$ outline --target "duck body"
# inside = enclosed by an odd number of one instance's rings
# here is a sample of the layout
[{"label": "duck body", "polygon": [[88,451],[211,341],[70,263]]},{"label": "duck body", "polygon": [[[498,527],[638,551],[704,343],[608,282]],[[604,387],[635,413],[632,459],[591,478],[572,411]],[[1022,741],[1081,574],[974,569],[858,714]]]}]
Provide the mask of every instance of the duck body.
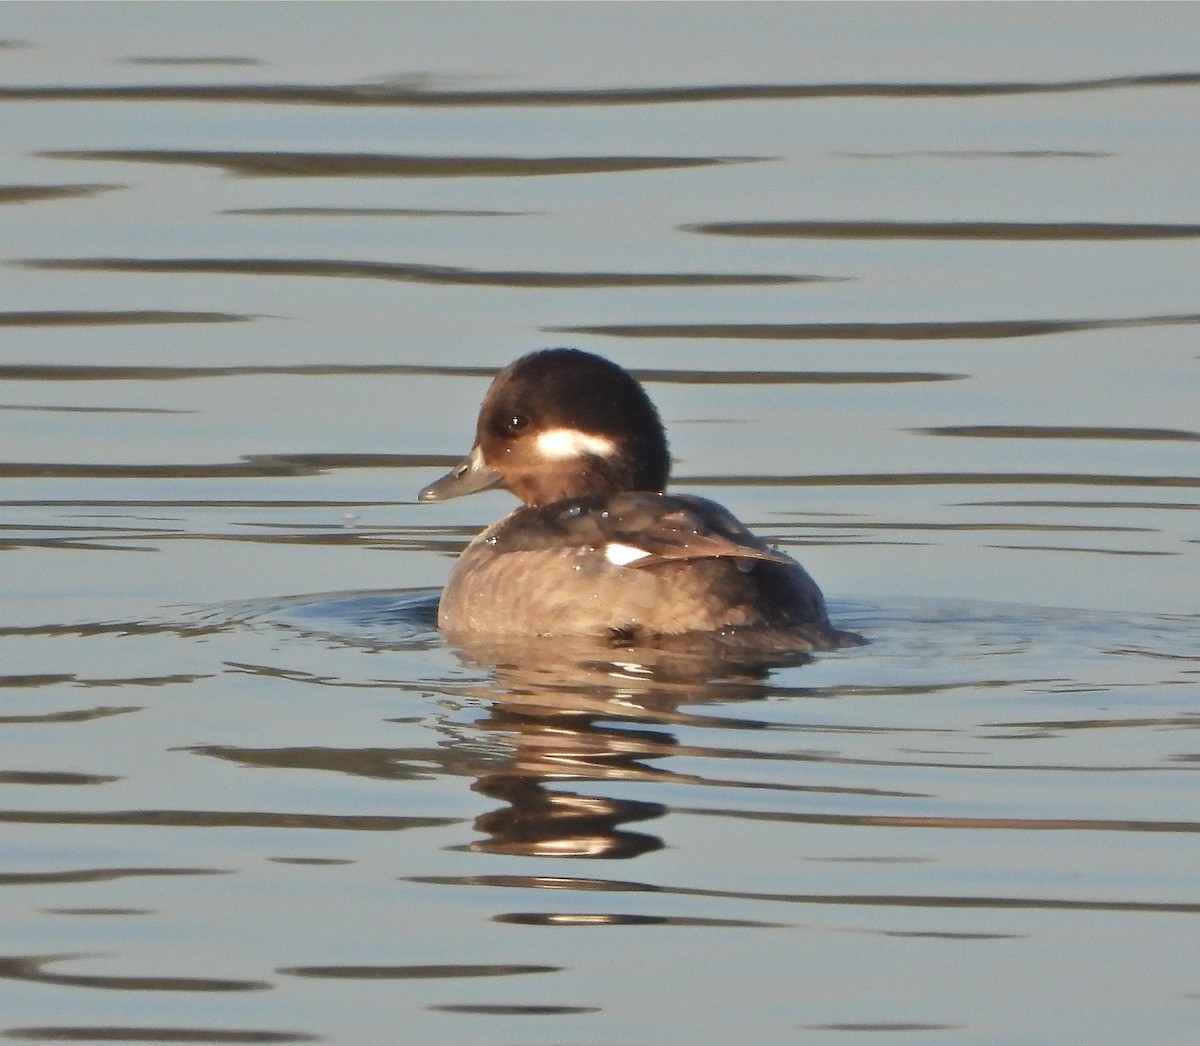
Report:
[{"label": "duck body", "polygon": [[579,350],[553,349],[524,356],[499,374],[483,400],[473,451],[457,468],[419,493],[422,501],[438,500],[503,485],[526,503],[482,532],[460,555],[439,604],[439,627],[452,637],[515,636],[597,636],[619,644],[653,643],[667,637],[707,634],[738,646],[820,651],[863,641],[830,625],[821,590],[799,563],[758,539],[722,506],[705,498],[665,492],[669,460],[665,435],[654,407],[638,383],[616,364]]}]

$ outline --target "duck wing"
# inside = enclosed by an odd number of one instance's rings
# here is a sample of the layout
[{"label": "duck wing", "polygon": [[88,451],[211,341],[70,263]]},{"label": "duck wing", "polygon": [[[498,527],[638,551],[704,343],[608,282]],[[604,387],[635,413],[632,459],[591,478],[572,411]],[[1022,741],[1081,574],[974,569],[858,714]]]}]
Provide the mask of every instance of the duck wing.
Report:
[{"label": "duck wing", "polygon": [[498,551],[513,551],[552,544],[562,547],[593,547],[604,552],[606,558],[615,565],[642,568],[669,561],[723,558],[793,564],[793,559],[763,543],[719,504],[697,496],[631,492],[604,499],[572,499],[535,509],[518,510],[514,517],[525,517],[518,526],[508,526],[498,538]]}]

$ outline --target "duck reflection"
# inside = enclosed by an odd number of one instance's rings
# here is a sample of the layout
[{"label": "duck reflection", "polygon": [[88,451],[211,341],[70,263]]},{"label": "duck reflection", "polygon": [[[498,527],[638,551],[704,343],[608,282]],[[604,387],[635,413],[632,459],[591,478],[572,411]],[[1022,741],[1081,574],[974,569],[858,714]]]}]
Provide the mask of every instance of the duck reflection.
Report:
[{"label": "duck reflection", "polygon": [[658,760],[687,752],[669,726],[713,722],[683,709],[700,704],[761,697],[769,668],[810,660],[805,654],[780,655],[768,663],[731,663],[716,641],[691,639],[664,647],[607,648],[589,639],[537,639],[475,642],[456,648],[465,663],[490,670],[491,684],[474,692],[488,701],[489,715],[475,726],[503,739],[513,754],[507,764],[479,775],[472,789],[507,805],[476,818],[475,828],[486,836],[470,845],[471,851],[535,856],[631,858],[663,847],[661,838],[623,826],[664,816],[664,804],[585,794],[556,786],[565,781],[696,781],[653,764]]},{"label": "duck reflection", "polygon": [[[702,756],[714,753],[680,741],[679,732],[690,727],[754,729],[758,721],[703,715],[702,706],[760,699],[774,688],[767,680],[772,669],[808,663],[810,655],[785,649],[741,653],[717,636],[662,637],[655,645],[624,645],[589,637],[459,639],[452,651],[476,678],[461,682],[439,677],[433,688],[451,698],[478,701],[485,710],[483,716],[435,746],[341,748],[315,745],[263,748],[222,745],[195,746],[192,751],[249,766],[326,771],[398,782],[427,780],[433,776],[474,778],[472,790],[504,804],[473,821],[482,837],[466,845],[470,851],[529,856],[628,858],[663,848],[662,838],[628,827],[663,817],[666,805],[598,793],[606,782],[714,783],[711,778],[672,772],[661,764],[669,756]],[[364,608],[362,596],[291,609],[287,620],[273,620],[291,633],[377,651],[422,650],[440,642],[424,617],[414,617],[412,604],[377,597]],[[327,821],[347,829],[423,827],[449,823],[447,818],[400,817],[367,819],[324,815]],[[296,680],[295,669],[238,663],[228,670]],[[350,636],[344,628],[349,607],[364,616]],[[322,686],[357,685],[325,677],[304,677]],[[342,631],[325,631],[331,606]],[[409,679],[403,687],[430,688]],[[601,787],[572,788],[572,781]]]}]

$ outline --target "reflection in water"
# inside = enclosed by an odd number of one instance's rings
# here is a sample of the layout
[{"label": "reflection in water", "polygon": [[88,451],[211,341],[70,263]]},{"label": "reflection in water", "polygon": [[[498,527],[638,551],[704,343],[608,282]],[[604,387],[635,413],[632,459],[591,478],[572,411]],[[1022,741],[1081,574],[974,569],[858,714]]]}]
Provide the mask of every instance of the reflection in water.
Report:
[{"label": "reflection in water", "polygon": [[[631,856],[661,847],[659,840],[617,829],[624,822],[661,816],[665,809],[656,803],[636,803],[547,791],[544,783],[562,778],[596,780],[652,776],[641,768],[634,753],[621,752],[622,739],[587,719],[566,712],[559,718],[549,711],[539,718],[508,714],[500,707],[478,725],[481,730],[496,730],[498,745],[481,756],[478,741],[444,748],[415,750],[322,748],[262,749],[210,745],[191,748],[194,753],[229,760],[239,765],[337,772],[393,781],[429,779],[437,775],[475,778],[474,790],[509,804],[508,808],[481,816],[475,826],[490,838],[470,848],[483,851],[548,856]],[[293,823],[310,827],[370,828],[389,831],[409,827],[433,827],[457,823],[451,819],[380,817],[331,818],[323,825],[303,814]],[[213,814],[214,822],[245,823],[245,815]],[[669,737],[663,736],[662,747],[669,748]]]},{"label": "reflection in water", "polygon": [[[1042,160],[1047,159],[1108,159],[1119,155],[1113,152],[1101,150],[1051,149],[933,149],[886,151],[840,151],[832,154],[841,157],[866,160],[884,160],[918,158],[981,160],[994,159]],[[910,224],[906,223],[884,223],[890,225]],[[1073,223],[1064,223],[1068,228]]]},{"label": "reflection in water", "polygon": [[121,60],[124,64],[135,65],[176,67],[181,66],[223,66],[242,67],[267,65],[267,63],[255,58],[235,56],[197,56],[193,57],[177,56],[139,56],[126,58]]},{"label": "reflection in water", "polygon": [[[489,837],[484,841],[472,843],[470,849],[480,852],[559,857],[631,857],[662,848],[662,841],[656,837],[619,828],[624,823],[661,817],[666,811],[660,804],[600,798],[547,790],[538,780],[502,773],[483,776],[473,788],[480,793],[505,802],[509,807],[478,817],[474,826]],[[586,758],[569,767],[582,778],[595,779],[615,769],[611,766],[590,768]],[[563,762],[560,772],[572,763],[572,753],[555,753]],[[517,762],[522,765],[522,773],[531,771],[528,760],[518,751]],[[630,758],[627,769],[632,770],[636,764]]]},{"label": "reflection in water", "polygon": [[[474,826],[488,837],[470,845],[470,850],[531,856],[630,857],[662,847],[659,838],[621,828],[624,824],[661,817],[667,810],[662,804],[583,795],[550,787],[563,781],[695,780],[652,767],[648,762],[676,753],[679,743],[670,731],[653,727],[700,720],[680,710],[681,704],[757,696],[760,684],[755,670],[731,668],[732,679],[710,680],[715,662],[702,658],[624,651],[615,655],[596,644],[563,644],[541,641],[535,659],[521,663],[518,643],[476,651],[465,659],[477,667],[484,659],[503,656],[504,662],[493,662],[495,682],[462,685],[455,696],[485,701],[488,712],[472,726],[474,737],[433,749],[363,749],[305,748],[254,750],[231,746],[198,746],[191,751],[246,765],[321,770],[399,781],[444,775],[474,778],[473,790],[507,804],[478,818]],[[345,827],[365,827],[360,820],[379,821],[382,829],[450,822],[436,819],[351,817]]]},{"label": "reflection in water", "polygon": [[559,972],[561,967],[544,965],[495,963],[486,965],[472,964],[375,966],[307,966],[281,968],[275,972],[292,976],[333,979],[376,980],[418,980],[452,978],[504,977],[508,976]]},{"label": "reflection in water", "polygon": [[13,873],[0,873],[0,886],[17,886],[51,884],[104,883],[130,878],[149,877],[154,878],[165,877],[228,874],[226,870],[211,868],[151,867],[126,867],[106,868],[89,868],[66,871]]},{"label": "reflection in water", "polygon": [[[440,376],[494,378],[498,368],[424,364],[362,364],[340,363],[267,365],[185,366],[68,365],[64,364],[20,363],[0,365],[0,379],[12,381],[155,381],[267,375],[308,376],[314,377],[391,375],[402,376]],[[642,382],[693,385],[884,384],[966,380],[965,374],[930,371],[692,370],[673,370],[634,368],[630,371]]]},{"label": "reflection in water", "polygon": [[137,1026],[113,1025],[79,1026],[53,1025],[8,1028],[4,1037],[16,1040],[74,1042],[89,1044],[103,1042],[198,1043],[263,1044],[313,1042],[322,1041],[322,1037],[305,1033],[281,1032],[253,1029],[233,1029],[225,1027]]},{"label": "reflection in water", "polygon": [[661,838],[621,827],[662,817],[668,809],[660,803],[584,795],[551,786],[564,781],[641,781],[703,783],[692,775],[681,776],[652,763],[680,752],[679,742],[669,725],[698,721],[681,707],[760,698],[770,664],[803,664],[812,659],[806,654],[783,655],[770,662],[740,663],[714,643],[698,636],[670,648],[611,649],[589,640],[539,639],[476,643],[459,650],[468,663],[489,667],[494,679],[477,694],[489,699],[489,713],[475,727],[505,740],[513,753],[507,764],[480,774],[473,790],[509,805],[477,818],[475,824],[488,838],[471,844],[472,851],[533,856],[631,858],[663,847]]},{"label": "reflection in water", "polygon": [[530,856],[631,857],[661,848],[662,842],[657,837],[622,829],[623,824],[662,817],[666,808],[658,803],[588,796],[546,787],[550,781],[577,780],[647,779],[652,775],[635,750],[624,748],[649,740],[659,749],[668,749],[673,740],[669,735],[643,732],[640,738],[618,736],[622,732],[602,726],[594,717],[552,714],[532,716],[509,712],[501,701],[479,725],[483,729],[496,732],[513,747],[513,755],[509,766],[479,776],[473,789],[508,806],[477,817],[474,826],[488,838],[471,844],[472,851]]},{"label": "reflection in water", "polygon": [[850,1032],[885,1032],[944,1031],[961,1029],[967,1026],[960,1024],[915,1022],[844,1022],[838,1023],[804,1025],[804,1030]]},{"label": "reflection in water", "polygon": [[558,1005],[463,1004],[439,1004],[426,1007],[432,1011],[482,1016],[565,1016],[596,1013],[601,1011],[601,1007]]},{"label": "reflection in water", "polygon": [[0,185],[0,204],[16,204],[39,201],[93,196],[106,192],[125,188],[125,186],[106,184],[79,184],[75,185]]},{"label": "reflection in water", "polygon": [[1145,441],[1200,441],[1200,433],[1175,429],[1101,426],[978,425],[958,425],[917,428],[908,430],[917,433],[944,436],[958,436],[982,438],[1130,440]]},{"label": "reflection in water", "polygon": [[779,323],[650,323],[566,326],[541,328],[547,332],[636,338],[672,338],[782,340],[882,340],[917,341],[1018,338],[1086,331],[1198,324],[1200,313],[1100,319],[1036,319],[902,322]]},{"label": "reflection in water", "polygon": [[[715,640],[687,637],[665,648],[613,648],[593,639],[537,639],[479,643],[458,651],[466,665],[486,671],[486,681],[453,685],[440,681],[439,691],[483,704],[487,712],[472,725],[471,734],[448,745],[418,749],[305,747],[260,749],[223,745],[196,746],[189,750],[247,766],[323,770],[397,782],[441,776],[473,777],[472,790],[506,804],[477,818],[474,826],[486,836],[468,845],[471,851],[528,856],[629,858],[662,848],[661,838],[623,826],[662,817],[668,809],[661,803],[582,794],[558,787],[568,781],[743,784],[674,773],[653,764],[668,756],[717,754],[681,746],[671,726],[760,726],[726,717],[711,720],[683,706],[754,700],[767,694],[766,681],[771,668],[809,663],[810,654],[784,653],[741,662]],[[247,604],[239,614],[244,621],[264,616],[289,629],[335,640],[339,620],[344,640],[368,647],[423,644],[433,604],[409,592]],[[346,817],[346,827],[368,827],[362,821],[379,821],[381,829],[448,822],[434,819]],[[234,670],[271,674],[279,670],[242,664]]]},{"label": "reflection in water", "polygon": [[127,706],[119,707],[101,706],[103,707],[51,712],[40,714],[12,715],[0,716],[0,725],[46,723],[73,723],[86,722],[96,719],[142,711],[141,706]]},{"label": "reflection in water", "polygon": [[727,919],[707,917],[642,915],[624,913],[549,913],[516,912],[499,914],[492,921],[501,924],[548,927],[609,926],[682,926],[716,928],[778,928],[789,924],[743,919]]},{"label": "reflection in water", "polygon": [[505,888],[532,890],[619,893],[650,893],[661,895],[764,902],[813,906],[953,910],[1018,910],[1080,912],[1133,912],[1200,915],[1200,903],[1192,902],[1081,899],[1063,896],[898,894],[792,893],[729,890],[659,885],[645,882],[571,877],[547,877],[528,875],[474,875],[470,876],[413,876],[411,881],[450,886]]},{"label": "reflection in water", "polygon": [[125,415],[136,414],[159,415],[184,414],[193,414],[197,411],[166,408],[147,408],[114,406],[104,407],[97,407],[50,405],[0,404],[0,410],[45,413],[115,414]]},{"label": "reflection in water", "polygon": [[24,264],[32,268],[98,271],[268,275],[382,279],[429,284],[535,288],[667,287],[765,285],[832,281],[831,277],[766,274],[504,271],[479,270],[448,266],[392,262],[372,262],[310,259],[241,258],[186,259],[84,258],[27,260]]},{"label": "reflection in water", "polygon": [[1200,224],[1083,222],[913,222],[865,221],[775,221],[710,223],[685,226],[685,231],[720,235],[777,238],[987,240],[1053,240],[1060,241],[1194,238],[1200,236]]},{"label": "reflection in water", "polygon": [[297,476],[317,474],[326,470],[344,468],[444,468],[453,465],[458,459],[451,455],[407,454],[281,454],[277,455],[246,455],[241,462],[198,464],[169,463],[155,464],[108,464],[13,462],[0,462],[0,477],[105,477],[172,478]]},{"label": "reflection in water", "polygon": [[112,811],[36,810],[0,810],[0,823],[47,825],[188,827],[306,828],[336,830],[392,832],[456,824],[455,819],[439,817],[298,813],[258,811],[173,809],[136,809]]},{"label": "reflection in water", "polygon": [[270,982],[210,978],[120,975],[111,976],[56,973],[47,971],[44,967],[51,964],[90,958],[84,955],[43,955],[39,956],[0,956],[0,978],[67,986],[132,991],[148,991],[229,992],[271,989]]},{"label": "reflection in water", "polygon": [[0,88],[0,100],[60,100],[171,101],[370,106],[455,106],[484,107],[640,105],[802,99],[870,98],[892,99],[985,97],[1146,88],[1186,88],[1200,83],[1200,73],[1185,72],[1027,82],[1011,81],[947,82],[854,82],[791,84],[754,83],[710,84],[677,87],[527,88],[475,90],[438,90],[425,78],[407,78],[390,82],[321,86],[298,84],[162,84],[103,86],[25,86]]},{"label": "reflection in water", "polygon": [[[973,689],[1044,690],[1057,680],[1035,675],[1046,667],[1043,649],[1074,643],[1118,659],[1127,672],[1131,655],[1164,685],[1193,671],[1194,658],[1160,655],[1194,619],[1092,617],[1015,607],[1008,610],[961,606],[930,617],[910,610],[884,628],[901,647],[916,643],[949,672],[955,659],[937,659],[930,645],[936,635],[972,667],[969,680],[820,687],[815,691],[770,680],[776,669],[810,663],[808,655],[740,663],[712,643],[692,638],[667,648],[613,648],[592,639],[484,641],[456,651],[466,666],[484,671],[482,680],[439,681],[440,692],[486,710],[467,730],[448,728],[452,741],[429,748],[330,749],[313,747],[259,750],[206,745],[191,750],[246,765],[325,770],[398,781],[441,776],[474,778],[473,790],[505,804],[476,818],[475,828],[485,836],[466,845],[468,851],[536,857],[631,858],[663,847],[661,837],[626,826],[663,817],[669,808],[660,802],[570,790],[569,782],[676,785],[893,800],[933,800],[934,794],[826,784],[817,767],[843,765],[1021,773],[1044,771],[1110,773],[1142,766],[1027,764],[953,749],[950,726],[936,748],[891,748],[891,756],[860,759],[841,752],[772,751],[762,743],[735,749],[727,741],[704,747],[680,741],[681,731],[761,732],[781,725],[727,714],[729,704],[785,696],[846,698],[948,695]],[[770,810],[676,805],[671,808],[699,818],[882,829],[1196,834],[1196,820],[1109,816],[1005,816],[963,812],[882,812],[879,808]],[[343,641],[381,649],[423,644],[432,625],[429,597],[404,592],[246,605],[242,620],[258,619],[335,640],[340,620]],[[807,893],[737,895],[802,903],[948,907],[1040,907],[1197,911],[1195,903],[1093,902],[1054,898],[967,897]],[[1125,715],[1105,719],[1021,720],[977,723],[974,731],[1000,731],[1006,736],[1050,736],[1065,731],[1194,725],[1193,715],[1149,718]],[[809,780],[725,780],[710,773],[679,773],[660,764],[669,757],[696,759],[783,760],[813,766]],[[992,681],[976,676],[978,651],[1007,658]],[[721,897],[722,892],[699,888],[680,892]],[[704,715],[704,705],[723,705],[720,716]],[[877,723],[860,729],[879,735],[891,732]],[[1169,772],[1187,772],[1189,766],[1177,760]],[[561,879],[535,884],[563,889]]]},{"label": "reflection in water", "polygon": [[[860,30],[816,17],[817,65],[773,32],[742,49],[687,17],[654,86],[618,82],[566,51],[517,62],[511,79],[353,81],[375,50],[347,32],[308,69],[291,30],[258,38],[227,20],[160,12],[80,26],[25,11],[30,46],[2,52],[12,168],[0,189],[13,294],[0,314],[4,610],[0,625],[1,835],[3,1040],[81,1042],[477,1041],[790,1041],[797,1031],[910,1033],[966,1028],[965,1038],[1140,1041],[1147,1014],[1161,1037],[1190,1042],[1196,839],[1198,627],[1186,580],[1197,549],[1194,395],[1196,302],[1185,270],[1200,227],[1192,202],[1194,65],[1156,7],[1126,43],[1110,23],[1082,38],[1058,25],[1030,51],[1028,19],[1003,17],[931,50],[934,16],[880,13],[887,54],[820,45]],[[403,597],[306,597],[243,610],[163,611],[165,605],[303,588],[429,584],[476,528],[432,525],[398,494],[397,470],[446,468],[420,410],[450,410],[502,342],[547,338],[551,326],[621,337],[641,380],[669,384],[675,412],[746,423],[693,436],[757,444],[687,482],[740,488],[786,543],[814,543],[894,604],[847,611],[873,645],[793,666],[734,665],[690,651],[474,649],[454,652]],[[907,601],[946,581],[982,597],[1187,610],[1176,618]],[[431,61],[487,77],[516,53],[458,27]],[[1088,553],[989,550],[995,540],[1050,543]],[[1107,77],[1108,69],[1163,69],[1183,54],[1182,75]],[[813,439],[832,475],[809,475],[803,447]],[[962,81],[973,58],[1013,79]],[[758,83],[789,68],[811,70],[815,83]],[[721,62],[680,61],[699,39]]]},{"label": "reflection in water", "polygon": [[755,161],[756,157],[608,156],[519,157],[515,156],[441,156],[357,153],[234,152],[190,150],[73,150],[44,152],[38,155],[52,159],[216,166],[241,177],[360,177],[364,178],[405,177],[410,178],[521,177],[663,170]]},{"label": "reflection in water", "polygon": [[[121,776],[55,771],[0,771],[0,784],[11,784],[53,786],[91,786],[110,783],[122,780]],[[4,682],[0,681],[0,687]]]},{"label": "reflection in water", "polygon": [[[57,478],[211,478],[309,476],[340,469],[449,468],[460,460],[457,456],[430,454],[247,454],[239,462],[142,464],[57,462],[0,462],[0,478],[44,477]],[[1200,488],[1200,476],[1185,475],[1097,474],[1072,472],[898,472],[885,473],[756,475],[739,474],[683,475],[673,480],[678,486],[744,487],[913,486],[978,485],[1060,485]],[[302,537],[272,535],[261,540],[321,540],[311,533]],[[351,532],[327,540],[358,541],[361,536]],[[260,540],[244,535],[222,535],[223,540]],[[435,531],[427,526],[408,528],[414,533]],[[138,531],[135,536],[145,538],[147,531]]]},{"label": "reflection in water", "polygon": [[[244,766],[337,773],[398,783],[449,777],[472,779],[472,790],[504,804],[474,820],[481,837],[465,845],[468,851],[534,857],[631,858],[663,848],[661,836],[628,826],[653,821],[669,812],[664,802],[572,790],[569,782],[686,786],[877,799],[933,799],[915,792],[830,784],[816,771],[803,780],[723,780],[710,772],[681,773],[662,765],[671,756],[715,767],[714,759],[785,760],[799,764],[997,771],[1119,772],[1124,766],[994,761],[963,752],[939,756],[913,747],[865,760],[840,752],[773,751],[759,742],[735,749],[726,740],[704,747],[679,739],[685,730],[761,734],[781,725],[727,714],[705,716],[701,706],[756,702],[772,697],[923,698],[977,688],[1011,690],[1052,687],[1042,649],[1074,643],[1145,664],[1165,686],[1195,660],[1162,654],[1195,620],[1083,617],[1015,607],[1003,614],[984,608],[960,607],[932,616],[906,611],[875,631],[904,646],[914,642],[949,673],[958,657],[1003,653],[1011,662],[988,681],[973,667],[965,682],[927,678],[907,684],[892,681],[808,690],[769,679],[777,668],[808,664],[809,655],[741,663],[703,640],[662,648],[612,648],[590,640],[541,640],[476,643],[457,652],[468,668],[483,670],[482,678],[462,682],[440,677],[437,691],[485,710],[469,727],[438,728],[449,743],[407,748],[193,746],[188,750]],[[256,601],[199,611],[180,624],[112,624],[107,631],[121,635],[160,631],[199,636],[262,620],[299,638],[379,650],[420,650],[438,642],[433,623],[435,600],[426,589]],[[731,806],[673,806],[673,810],[718,823],[723,819],[879,829],[1196,834],[1200,824],[1183,819],[969,815],[965,813],[818,809],[752,810]],[[143,809],[119,811],[4,810],[0,819],[11,824],[296,829],[384,833],[461,824],[458,818],[243,810]],[[738,895],[814,904],[956,907],[1036,907],[1159,910],[1159,902],[1079,902],[1057,898],[957,897],[811,893]],[[1016,736],[1195,726],[1189,715],[1042,719],[1013,717],[973,728]],[[99,869],[0,877],[0,883],[99,880],[130,875],[193,874],[217,869]],[[225,672],[334,686],[355,684],[227,658]],[[106,778],[45,772],[12,776],[12,784],[103,784]],[[76,677],[61,674],[6,676],[7,685],[24,689],[60,686]],[[73,722],[138,710],[104,708],[48,715]],[[948,644],[955,657],[940,657],[929,648],[935,636]],[[202,677],[179,675],[135,682],[190,683]],[[1192,912],[1198,906],[1171,902],[1168,910]],[[44,717],[20,716],[0,722],[42,722]],[[1178,758],[1170,771],[1186,772],[1190,764]],[[368,976],[403,976],[389,967]],[[413,679],[398,685],[425,690]],[[877,722],[865,730],[887,734]]]},{"label": "reflection in water", "polygon": [[280,217],[498,217],[527,216],[543,212],[455,209],[384,207],[292,206],[237,208],[223,209],[217,213],[229,215],[246,215]]},{"label": "reflection in water", "polygon": [[1200,475],[1178,475],[1096,474],[1077,472],[935,472],[911,473],[898,471],[883,473],[730,476],[726,475],[694,475],[677,477],[676,483],[697,486],[810,486],[975,485],[1058,485],[1200,488]]},{"label": "reflection in water", "polygon": [[220,312],[192,312],[153,310],[43,310],[39,311],[0,311],[0,327],[51,327],[74,326],[145,325],[181,323],[221,323],[244,322],[256,318],[251,316]]},{"label": "reflection in water", "polygon": [[1161,510],[1181,510],[1196,511],[1200,510],[1200,504],[1175,502],[1148,501],[1067,500],[1017,500],[969,501],[957,503],[962,506],[989,507],[1054,508],[1107,510],[1114,509],[1140,509],[1156,511]]}]

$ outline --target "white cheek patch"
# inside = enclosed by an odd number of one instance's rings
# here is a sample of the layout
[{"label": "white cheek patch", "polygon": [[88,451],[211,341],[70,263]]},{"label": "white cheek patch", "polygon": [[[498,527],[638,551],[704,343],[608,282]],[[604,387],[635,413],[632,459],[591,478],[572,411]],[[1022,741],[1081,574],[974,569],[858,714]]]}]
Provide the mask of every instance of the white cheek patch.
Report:
[{"label": "white cheek patch", "polygon": [[614,565],[624,566],[649,556],[648,551],[632,546],[614,542],[610,542],[605,547],[604,553],[607,560]]},{"label": "white cheek patch", "polygon": [[535,441],[538,453],[548,458],[557,459],[577,458],[586,455],[609,457],[615,453],[616,447],[613,441],[608,438],[568,428],[555,428],[540,432]]}]

